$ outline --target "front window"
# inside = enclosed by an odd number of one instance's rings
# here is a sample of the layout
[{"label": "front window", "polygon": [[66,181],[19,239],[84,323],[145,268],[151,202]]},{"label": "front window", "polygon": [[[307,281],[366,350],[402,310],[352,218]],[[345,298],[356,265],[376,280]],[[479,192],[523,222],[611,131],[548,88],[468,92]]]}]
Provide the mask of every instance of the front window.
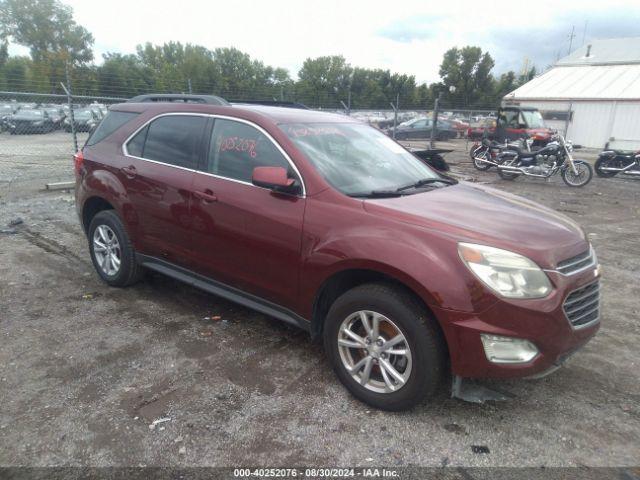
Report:
[{"label": "front window", "polygon": [[536,110],[523,110],[521,113],[524,119],[524,123],[530,128],[545,128],[544,120],[540,112]]},{"label": "front window", "polygon": [[306,156],[320,173],[333,187],[347,195],[354,196],[367,196],[381,191],[392,192],[402,187],[402,194],[416,193],[403,188],[425,179],[436,181],[442,178],[412,154],[387,136],[375,129],[366,125],[351,123],[328,123],[326,124],[287,124],[279,126]]}]

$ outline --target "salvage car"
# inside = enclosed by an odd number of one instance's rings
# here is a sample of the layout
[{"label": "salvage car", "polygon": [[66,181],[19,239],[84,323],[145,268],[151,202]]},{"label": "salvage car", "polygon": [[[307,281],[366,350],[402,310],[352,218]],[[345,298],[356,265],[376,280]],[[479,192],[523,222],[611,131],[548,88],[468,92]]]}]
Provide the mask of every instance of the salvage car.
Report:
[{"label": "salvage car", "polygon": [[47,133],[53,131],[55,128],[52,120],[46,110],[27,108],[22,108],[6,119],[7,130],[12,134],[26,134]]},{"label": "salvage car", "polygon": [[[430,118],[423,117],[407,121],[397,126],[395,133],[395,139],[400,140],[425,139],[431,138],[433,122]],[[435,138],[438,140],[448,140],[457,137],[457,130],[448,122],[443,120],[439,120],[436,126],[436,133]],[[385,131],[389,136],[393,136],[393,129],[390,128]]]},{"label": "salvage car", "polygon": [[142,279],[144,270],[159,272],[305,330],[313,339],[322,340],[330,363],[338,378],[355,397],[382,410],[408,409],[444,388],[446,378],[452,379],[454,395],[468,379],[543,376],[555,370],[594,336],[600,325],[599,266],[592,246],[580,226],[568,217],[533,202],[483,185],[458,181],[433,170],[382,132],[342,115],[272,106],[229,104],[220,97],[194,97],[202,102],[133,102],[114,105],[75,157],[77,213],[87,238],[91,260],[99,277],[110,286],[126,287]]},{"label": "salvage car", "polygon": [[[87,108],[73,111],[73,120],[76,132],[91,132],[100,121],[98,114],[91,109]],[[72,132],[72,117],[69,113],[64,119],[62,123],[63,129],[67,132]]]}]

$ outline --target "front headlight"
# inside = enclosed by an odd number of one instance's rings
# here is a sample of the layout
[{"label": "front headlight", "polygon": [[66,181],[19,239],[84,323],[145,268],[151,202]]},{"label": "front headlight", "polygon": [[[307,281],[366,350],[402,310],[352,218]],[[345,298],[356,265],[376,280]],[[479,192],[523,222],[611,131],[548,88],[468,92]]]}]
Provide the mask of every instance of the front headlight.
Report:
[{"label": "front headlight", "polygon": [[482,282],[501,296],[509,298],[539,298],[548,295],[552,288],[547,275],[533,262],[524,256],[508,251],[492,247],[467,243],[458,243],[458,249],[460,257],[467,266]]}]

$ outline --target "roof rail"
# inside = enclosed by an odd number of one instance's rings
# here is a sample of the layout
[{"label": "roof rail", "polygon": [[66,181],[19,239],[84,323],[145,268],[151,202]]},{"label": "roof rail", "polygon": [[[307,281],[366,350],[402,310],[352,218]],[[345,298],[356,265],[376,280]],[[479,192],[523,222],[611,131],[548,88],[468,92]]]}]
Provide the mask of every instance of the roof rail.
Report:
[{"label": "roof rail", "polygon": [[161,102],[195,103],[201,104],[224,105],[231,105],[226,100],[220,97],[212,95],[173,94],[146,94],[142,95],[139,95],[128,100],[127,103],[138,103]]},{"label": "roof rail", "polygon": [[284,101],[274,100],[229,100],[233,104],[241,104],[260,105],[282,107],[288,108],[303,109],[307,110],[310,108],[305,105],[301,103],[297,102]]}]

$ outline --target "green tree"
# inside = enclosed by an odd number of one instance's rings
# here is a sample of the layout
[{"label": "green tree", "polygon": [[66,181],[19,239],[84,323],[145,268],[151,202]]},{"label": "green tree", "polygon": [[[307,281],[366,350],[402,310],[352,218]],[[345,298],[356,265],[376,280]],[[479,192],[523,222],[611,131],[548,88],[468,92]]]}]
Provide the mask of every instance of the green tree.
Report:
[{"label": "green tree", "polygon": [[0,31],[4,38],[29,48],[33,61],[37,63],[44,62],[52,57],[62,57],[72,63],[79,64],[89,62],[93,59],[92,47],[94,40],[92,34],[73,20],[73,12],[71,8],[57,0],[0,0]]},{"label": "green tree", "polygon": [[58,83],[65,79],[65,65],[84,65],[93,59],[92,47],[94,39],[90,32],[74,21],[72,9],[57,0],[0,0],[0,33],[3,43],[10,41],[28,47],[34,64],[34,68],[41,80],[38,90],[45,91],[56,90]]},{"label": "green tree", "polygon": [[0,89],[11,91],[28,91],[33,90],[31,83],[31,71],[32,62],[29,57],[15,56],[8,58],[0,69]]},{"label": "green tree", "polygon": [[350,81],[353,70],[343,56],[323,56],[312,59],[307,57],[298,73],[299,80],[296,86],[296,92],[302,101],[313,106],[322,107],[340,107],[340,100],[346,100]]},{"label": "green tree", "polygon": [[[490,72],[494,65],[494,61],[488,52],[483,53],[480,47],[467,46],[460,49],[455,47],[445,52],[439,73],[441,77],[446,101],[457,107],[481,106],[486,102],[493,101],[494,80]],[[455,87],[455,92],[450,94],[450,87]]]}]

